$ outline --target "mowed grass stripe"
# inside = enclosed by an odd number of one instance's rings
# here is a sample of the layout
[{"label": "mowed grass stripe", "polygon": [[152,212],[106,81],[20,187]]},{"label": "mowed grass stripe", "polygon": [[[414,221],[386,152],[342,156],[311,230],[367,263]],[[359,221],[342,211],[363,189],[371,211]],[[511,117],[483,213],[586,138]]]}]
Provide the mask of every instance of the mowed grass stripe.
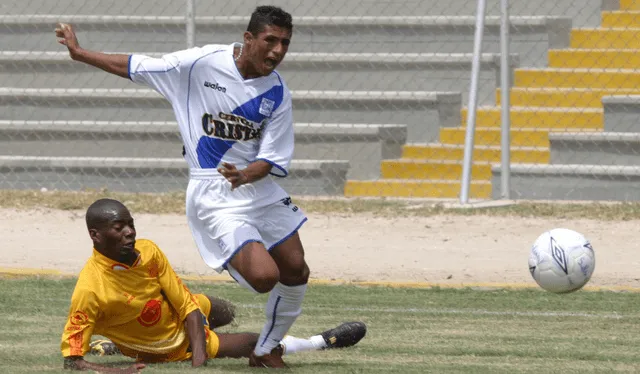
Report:
[{"label": "mowed grass stripe", "polygon": [[[442,309],[434,308],[430,309],[416,308],[379,308],[357,307],[321,307],[307,306],[305,309],[317,311],[346,311],[380,313],[403,313],[408,314],[459,315],[482,316],[501,316],[524,317],[569,317],[592,318],[617,319],[632,318],[640,318],[640,314],[633,315],[617,314],[596,314],[585,312],[553,312],[555,311],[541,312],[532,311],[528,312],[504,310],[506,311],[496,311],[476,309]],[[249,309],[263,309],[265,305],[253,304],[240,304],[241,307]]]},{"label": "mowed grass stripe", "polygon": [[[312,311],[339,312],[387,313],[441,315],[495,316],[524,317],[546,317],[555,318],[559,317],[576,318],[587,318],[623,320],[624,319],[640,319],[640,314],[598,314],[586,312],[557,312],[553,311],[541,312],[532,311],[528,312],[507,310],[501,311],[496,311],[477,309],[442,309],[434,308],[430,309],[418,308],[378,308],[356,307],[325,307],[305,306],[304,309]],[[39,324],[43,323],[39,318],[33,317],[15,317],[9,316],[6,320],[12,322],[11,334],[14,330],[13,327],[19,326],[20,322],[24,325]],[[237,306],[248,310],[263,310],[265,305],[259,304],[237,304]],[[23,312],[33,310],[28,307],[24,307],[19,310]],[[5,332],[0,327],[0,339]],[[41,331],[48,331],[48,328],[42,328]]]}]

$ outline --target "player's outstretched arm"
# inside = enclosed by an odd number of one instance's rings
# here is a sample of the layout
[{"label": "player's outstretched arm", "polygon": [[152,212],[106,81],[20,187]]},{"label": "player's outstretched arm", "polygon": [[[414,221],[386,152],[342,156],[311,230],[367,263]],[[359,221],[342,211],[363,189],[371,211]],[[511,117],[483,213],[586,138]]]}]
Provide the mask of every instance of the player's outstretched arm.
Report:
[{"label": "player's outstretched arm", "polygon": [[186,318],[185,322],[190,344],[192,351],[192,367],[198,367],[206,364],[208,357],[206,350],[206,340],[204,330],[204,324],[200,310],[198,309],[189,313]]},{"label": "player's outstretched arm", "polygon": [[129,55],[121,54],[108,54],[86,50],[80,47],[74,29],[70,24],[60,23],[56,27],[55,31],[59,43],[66,46],[72,59],[78,61],[97,67],[112,74],[125,78],[129,78]]},{"label": "player's outstretched arm", "polygon": [[136,363],[128,367],[124,368],[117,368],[105,366],[89,362],[84,360],[82,356],[71,356],[69,357],[65,357],[64,362],[64,367],[65,369],[82,371],[87,370],[91,370],[96,371],[102,373],[137,373],[146,366],[142,363]]}]

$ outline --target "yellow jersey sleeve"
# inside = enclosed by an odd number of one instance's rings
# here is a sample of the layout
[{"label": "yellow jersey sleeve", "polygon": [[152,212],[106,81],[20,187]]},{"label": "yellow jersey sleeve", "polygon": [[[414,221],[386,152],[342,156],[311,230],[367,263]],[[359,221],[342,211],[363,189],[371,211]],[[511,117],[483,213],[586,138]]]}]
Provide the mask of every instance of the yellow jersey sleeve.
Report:
[{"label": "yellow jersey sleeve", "polygon": [[184,321],[189,313],[199,308],[197,300],[175,272],[162,251],[156,247],[157,249],[156,253],[158,261],[158,280],[167,299],[177,313],[180,321]]},{"label": "yellow jersey sleeve", "polygon": [[100,311],[97,295],[92,291],[83,287],[76,287],[72,295],[68,318],[62,336],[61,349],[63,357],[74,356],[84,356],[90,349],[90,340],[93,333],[96,321],[99,317]]}]

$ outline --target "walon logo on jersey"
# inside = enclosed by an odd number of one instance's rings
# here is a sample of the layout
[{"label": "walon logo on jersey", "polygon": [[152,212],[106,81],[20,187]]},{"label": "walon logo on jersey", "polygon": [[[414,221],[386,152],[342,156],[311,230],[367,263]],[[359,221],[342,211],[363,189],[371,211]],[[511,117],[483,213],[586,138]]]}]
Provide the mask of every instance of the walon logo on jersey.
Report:
[{"label": "walon logo on jersey", "polygon": [[217,83],[213,83],[206,81],[204,82],[204,86],[212,89],[215,90],[219,91],[223,93],[226,93],[226,87],[221,86]]},{"label": "walon logo on jersey", "polygon": [[220,112],[217,119],[211,114],[205,113],[202,118],[202,124],[204,132],[209,136],[225,140],[246,141],[251,140],[256,138],[260,138],[263,126],[263,125],[258,126],[254,123],[240,116]]}]

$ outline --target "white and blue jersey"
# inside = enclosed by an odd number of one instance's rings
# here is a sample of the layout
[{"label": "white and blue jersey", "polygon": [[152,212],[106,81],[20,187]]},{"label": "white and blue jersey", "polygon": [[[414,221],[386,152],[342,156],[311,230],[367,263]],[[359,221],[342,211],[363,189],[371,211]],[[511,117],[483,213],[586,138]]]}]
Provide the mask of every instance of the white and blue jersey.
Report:
[{"label": "white and blue jersey", "polygon": [[231,257],[247,243],[260,241],[269,250],[293,235],[306,220],[304,213],[292,203],[288,195],[270,176],[231,190],[231,184],[216,170],[223,161],[242,169],[255,160],[264,160],[272,165],[271,174],[282,177],[287,175],[294,148],[294,139],[291,94],[280,76],[275,71],[268,76],[245,80],[237,69],[234,59],[233,45],[212,45],[180,51],[157,58],[133,54],[129,61],[129,74],[132,81],[149,86],[164,96],[172,105],[185,148],[185,158],[190,168],[190,179],[186,193],[186,215],[194,239],[204,261],[218,272],[225,270]]},{"label": "white and blue jersey", "polygon": [[275,71],[268,76],[245,80],[237,69],[233,56],[234,44],[228,45],[208,45],[175,52],[156,58],[133,54],[129,60],[129,76],[132,81],[149,86],[164,96],[172,105],[184,144],[185,158],[191,170],[208,169],[213,174],[222,162],[228,162],[240,169],[257,160],[264,160],[272,165],[271,174],[280,177],[287,175],[294,148],[294,140],[291,95],[282,78]]}]

